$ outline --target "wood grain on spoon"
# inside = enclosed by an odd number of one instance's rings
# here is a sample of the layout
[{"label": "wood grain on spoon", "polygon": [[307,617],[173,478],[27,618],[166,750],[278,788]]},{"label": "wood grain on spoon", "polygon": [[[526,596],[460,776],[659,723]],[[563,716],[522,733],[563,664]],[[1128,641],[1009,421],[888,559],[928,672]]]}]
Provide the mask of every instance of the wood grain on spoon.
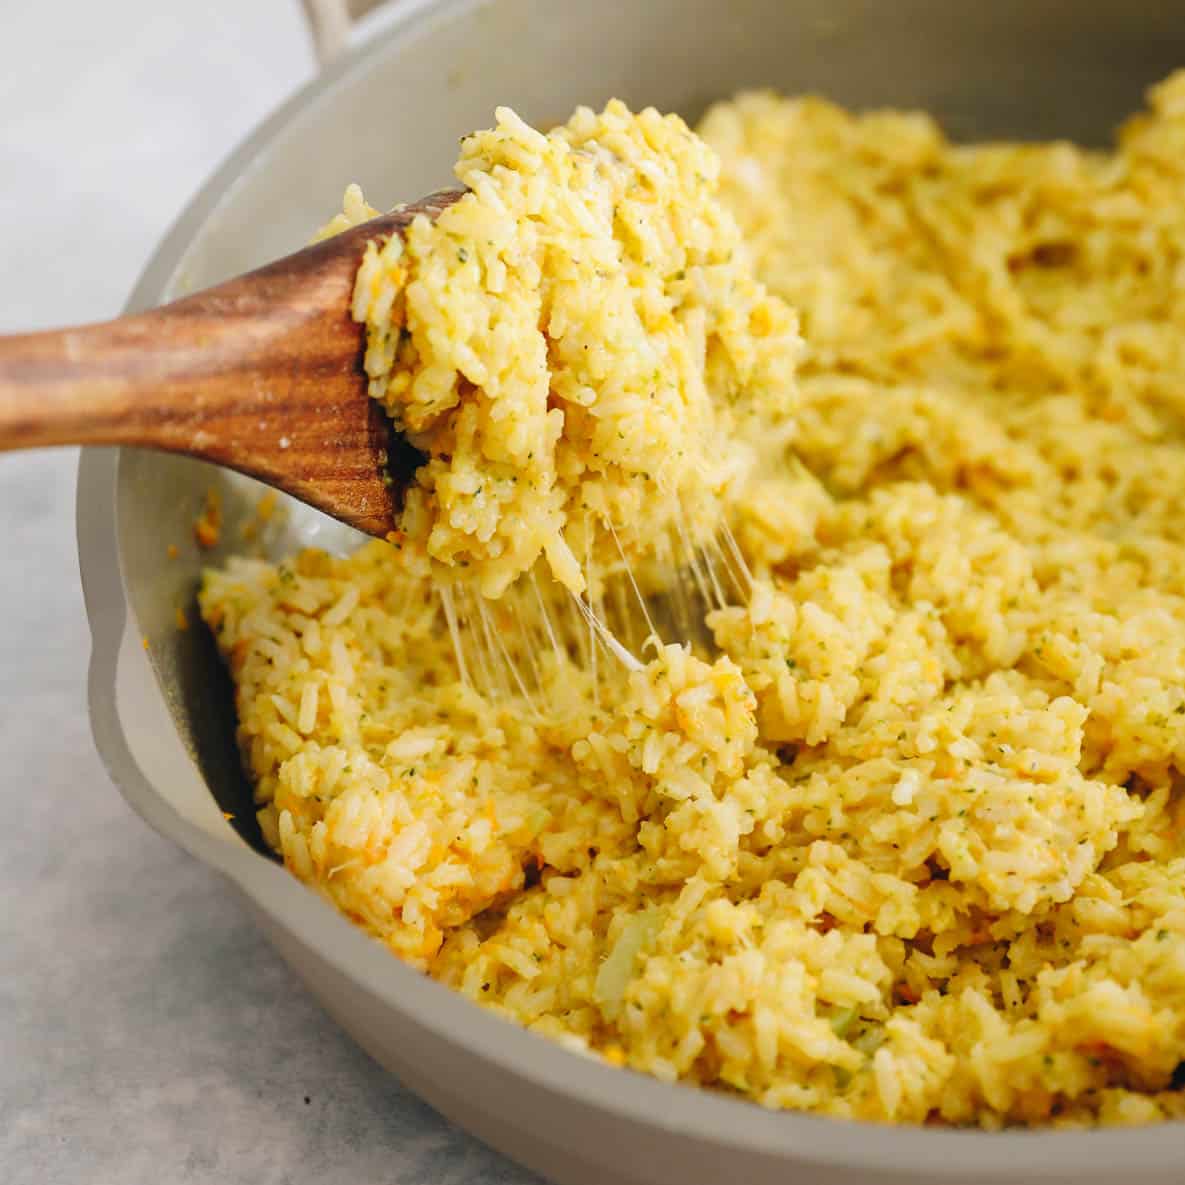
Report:
[{"label": "wood grain on spoon", "polygon": [[367,242],[401,233],[418,212],[434,217],[460,195],[447,190],[363,224],[263,268],[149,312],[78,328],[0,337],[0,450],[71,444],[139,446],[186,454],[223,465],[264,481],[369,534],[383,536],[394,529],[399,500],[398,454],[401,447],[379,405],[367,396],[362,360],[365,330],[349,316],[354,278]]}]

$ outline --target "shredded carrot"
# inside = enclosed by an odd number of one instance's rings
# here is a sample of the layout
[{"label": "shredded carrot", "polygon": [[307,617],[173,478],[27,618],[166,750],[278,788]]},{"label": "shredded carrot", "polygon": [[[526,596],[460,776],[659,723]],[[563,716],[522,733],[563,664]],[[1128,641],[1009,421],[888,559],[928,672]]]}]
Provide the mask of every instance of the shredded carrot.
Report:
[{"label": "shredded carrot", "polygon": [[1041,1087],[1033,1087],[1018,1093],[1016,1104],[1018,1110],[1028,1123],[1039,1123],[1047,1120],[1052,1109],[1053,1095],[1047,1090]]},{"label": "shredded carrot", "polygon": [[204,510],[194,523],[194,534],[199,545],[206,549],[215,547],[219,543],[222,519],[220,499],[216,490],[211,489],[207,493]]}]

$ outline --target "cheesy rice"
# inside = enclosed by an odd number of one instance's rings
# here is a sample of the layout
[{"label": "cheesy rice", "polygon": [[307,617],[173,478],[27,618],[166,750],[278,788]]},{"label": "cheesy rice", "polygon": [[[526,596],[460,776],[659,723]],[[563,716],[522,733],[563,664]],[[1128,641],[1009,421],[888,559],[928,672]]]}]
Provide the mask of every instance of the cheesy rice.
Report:
[{"label": "cheesy rice", "polygon": [[578,592],[585,590],[587,557],[623,554],[642,565],[669,524],[701,540],[757,464],[759,440],[775,445],[792,423],[793,373],[800,346],[795,315],[757,281],[734,219],[714,197],[720,166],[717,156],[676,117],[646,111],[636,117],[617,101],[598,116],[585,108],[547,137],[500,108],[497,128],[465,138],[455,174],[470,192],[433,222],[420,215],[405,235],[370,247],[358,275],[353,315],[368,325],[370,388],[411,442],[427,454],[402,514],[404,532],[440,563],[474,568],[484,594],[497,597],[543,555],[556,579]]},{"label": "cheesy rice", "polygon": [[[1150,1122],[1185,1114],[1185,74],[1165,81],[1107,154],[1062,144],[953,146],[924,114],[851,114],[820,100],[750,93],[711,109],[695,137],[676,119],[613,104],[543,136],[510,114],[464,142],[457,175],[471,190],[435,223],[370,252],[359,274],[355,314],[368,325],[371,390],[426,456],[395,543],[371,542],[346,559],[308,550],[279,565],[243,558],[205,576],[200,605],[234,675],[240,741],[266,837],[291,870],[399,956],[503,1016],[612,1064],[735,1093],[764,1104],[869,1120],[996,1127]],[[570,589],[610,602],[636,568],[651,591],[676,593],[671,537],[708,548],[723,517],[748,562],[742,593],[706,613],[708,642],[634,645],[639,669],[575,652]],[[460,674],[444,605],[454,585],[531,685],[490,696]],[[370,213],[355,191],[334,230]],[[525,620],[524,583],[541,590],[537,617]]]}]

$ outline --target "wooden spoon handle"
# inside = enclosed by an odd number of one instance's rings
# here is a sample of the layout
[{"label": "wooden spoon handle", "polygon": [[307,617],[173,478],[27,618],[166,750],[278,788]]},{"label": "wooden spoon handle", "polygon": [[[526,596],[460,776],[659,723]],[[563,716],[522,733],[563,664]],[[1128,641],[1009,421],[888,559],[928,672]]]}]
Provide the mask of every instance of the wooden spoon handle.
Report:
[{"label": "wooden spoon handle", "polygon": [[257,271],[151,311],[81,328],[0,337],[0,450],[65,444],[145,446],[193,455],[255,476],[376,535],[392,528],[394,512],[386,461],[392,444],[390,426],[375,401],[368,398],[362,366],[363,330],[349,315],[355,273],[367,242],[401,232],[416,213],[433,215],[459,195],[449,191],[361,225]]},{"label": "wooden spoon handle", "polygon": [[362,334],[348,316],[351,282],[360,252],[345,252],[338,243],[322,244],[253,273],[147,313],[81,327],[0,338],[0,449],[63,444],[133,444],[190,452],[228,463],[245,450],[251,452],[261,430],[284,435],[276,414],[287,418],[315,410],[315,383],[298,381],[355,364]]}]

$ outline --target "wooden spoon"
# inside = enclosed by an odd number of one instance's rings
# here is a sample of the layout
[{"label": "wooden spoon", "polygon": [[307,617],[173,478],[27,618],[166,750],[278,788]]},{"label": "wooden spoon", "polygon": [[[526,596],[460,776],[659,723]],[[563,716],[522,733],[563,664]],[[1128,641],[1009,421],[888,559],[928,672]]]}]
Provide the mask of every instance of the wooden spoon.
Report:
[{"label": "wooden spoon", "polygon": [[151,311],[84,327],[0,337],[0,450],[59,445],[131,445],[182,453],[232,468],[267,483],[371,535],[382,537],[394,529],[402,489],[407,485],[416,453],[395,435],[383,410],[369,397],[362,362],[365,329],[349,316],[354,278],[367,243],[401,233],[419,212],[434,217],[459,197],[460,191],[442,191],[245,275]]}]

